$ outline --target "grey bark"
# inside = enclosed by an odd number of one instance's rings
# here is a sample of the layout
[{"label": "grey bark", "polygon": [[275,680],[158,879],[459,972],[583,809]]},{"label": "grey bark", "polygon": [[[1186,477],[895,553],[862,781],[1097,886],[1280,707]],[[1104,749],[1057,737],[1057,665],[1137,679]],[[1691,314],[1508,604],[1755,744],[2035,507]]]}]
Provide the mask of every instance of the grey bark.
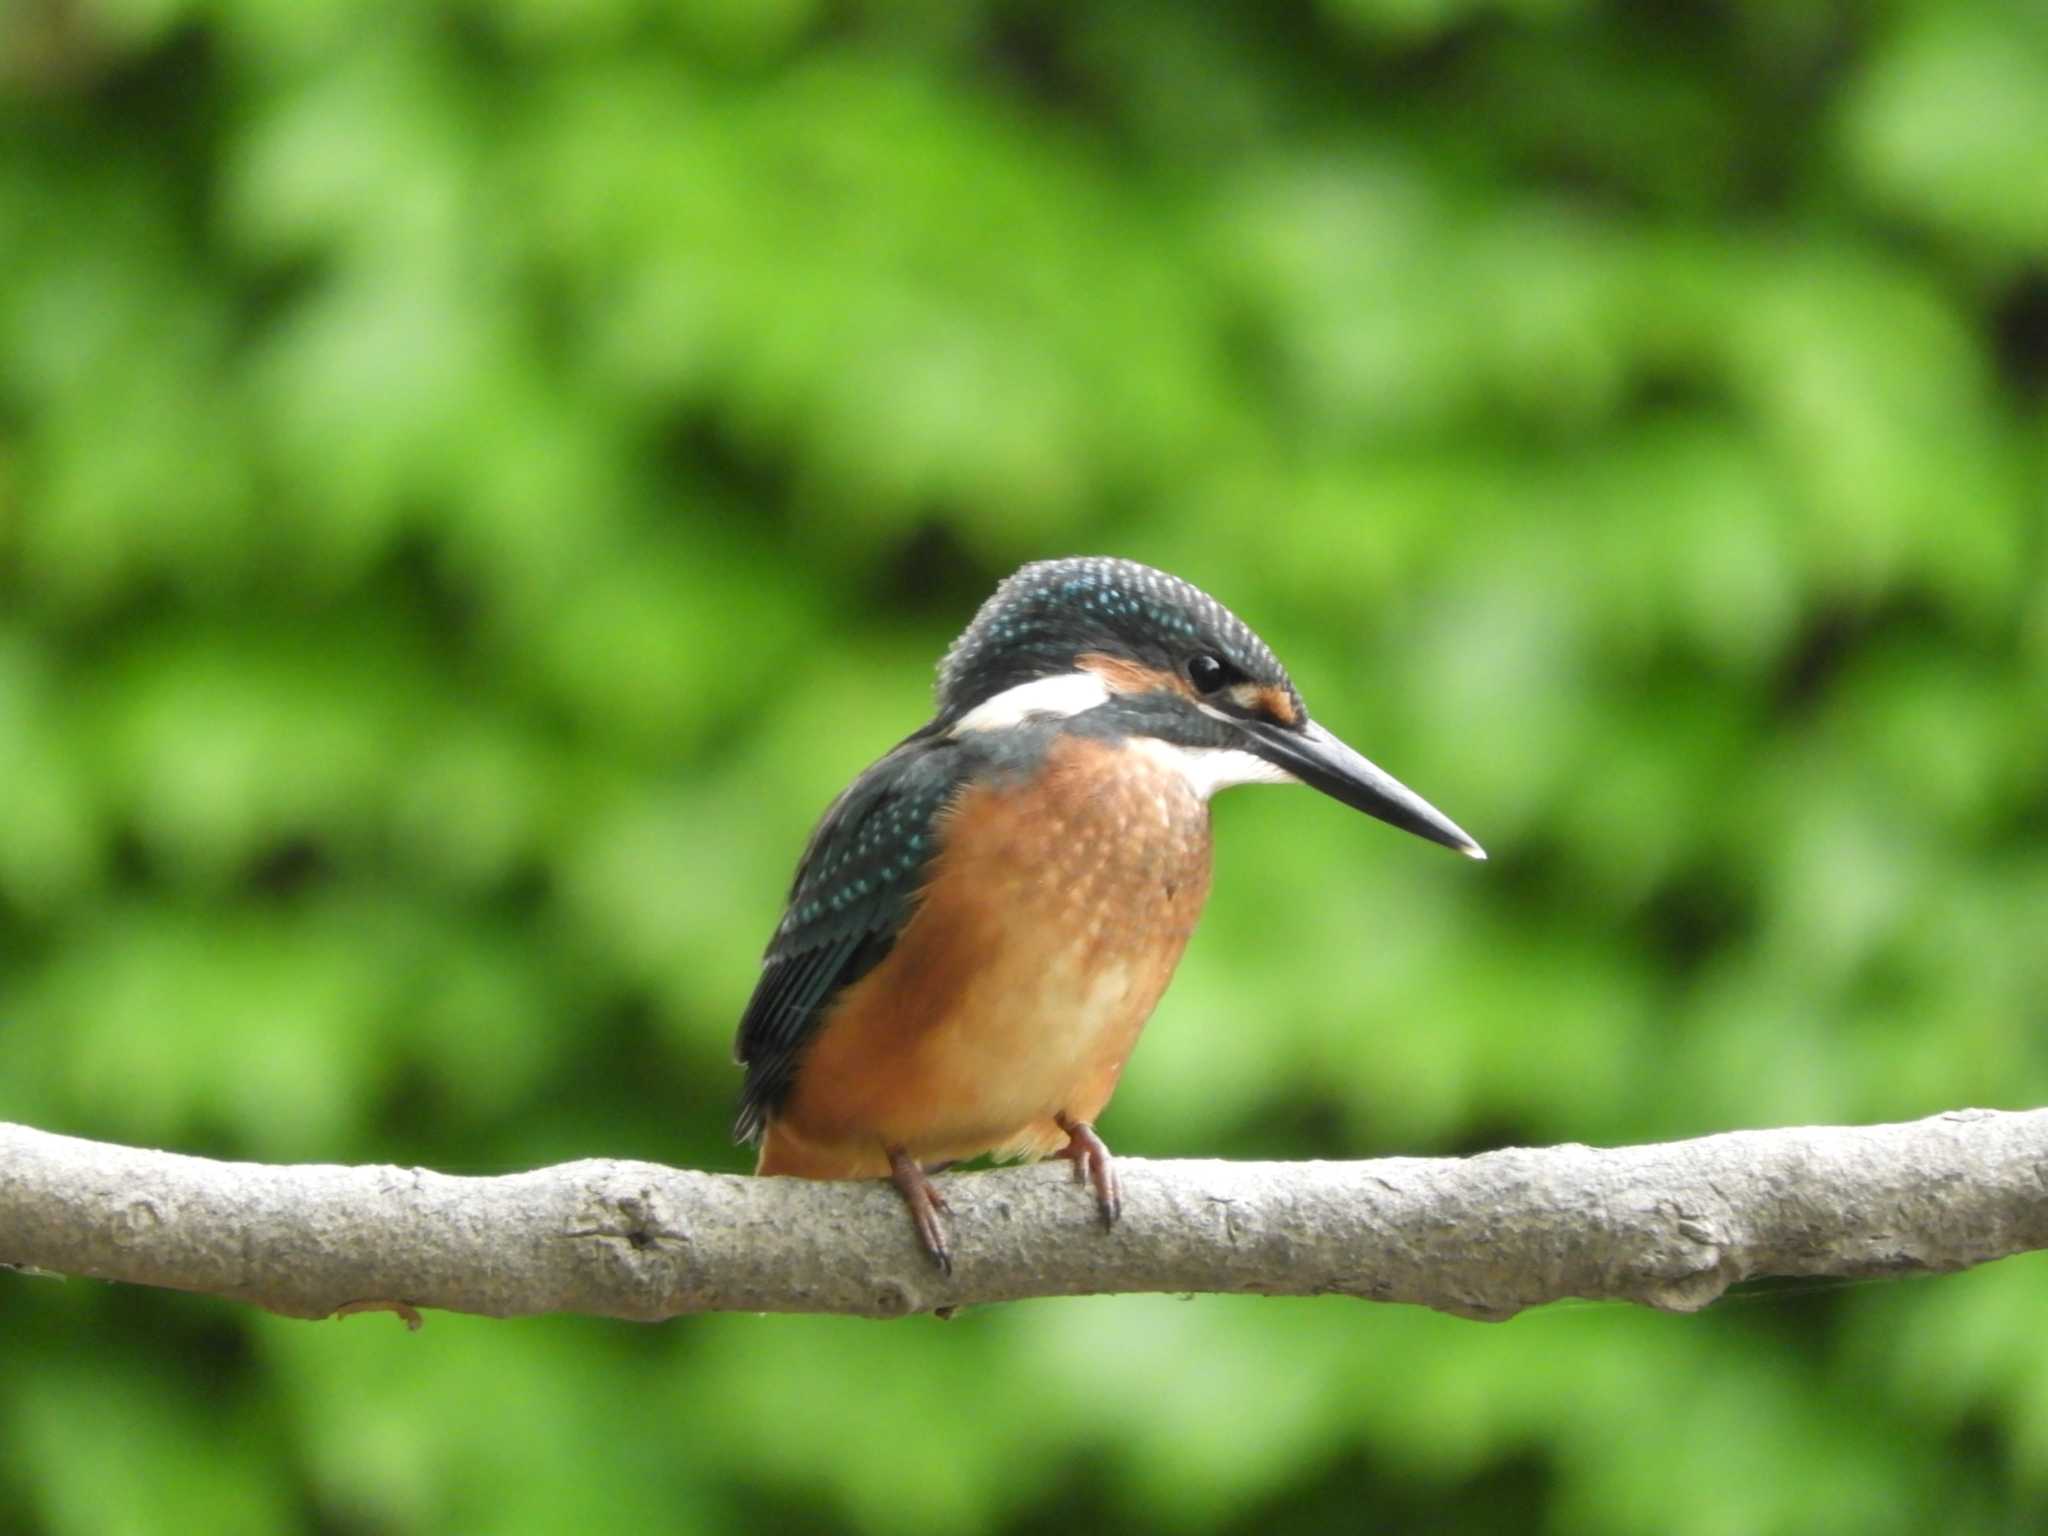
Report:
[{"label": "grey bark", "polygon": [[387,1307],[416,1325],[419,1307],[506,1317],[564,1311],[646,1320],[721,1309],[886,1316],[1031,1297],[1138,1292],[1332,1294],[1420,1304],[1467,1317],[1496,1320],[1563,1297],[1606,1298],[1692,1312],[1751,1276],[1876,1276],[1953,1270],[2048,1246],[2048,1112],[1958,1111],[1907,1124],[1744,1131],[1673,1143],[1600,1150],[1578,1145],[1497,1151],[1463,1159],[1397,1158],[1345,1163],[1120,1162],[1125,1217],[1108,1232],[1063,1163],[944,1176],[956,1258],[950,1280],[926,1260],[892,1188],[685,1171],[637,1162],[589,1160],[495,1178],[454,1177],[411,1168],[231,1163],[85,1141],[0,1122],[0,1264],[220,1295],[300,1318]]}]

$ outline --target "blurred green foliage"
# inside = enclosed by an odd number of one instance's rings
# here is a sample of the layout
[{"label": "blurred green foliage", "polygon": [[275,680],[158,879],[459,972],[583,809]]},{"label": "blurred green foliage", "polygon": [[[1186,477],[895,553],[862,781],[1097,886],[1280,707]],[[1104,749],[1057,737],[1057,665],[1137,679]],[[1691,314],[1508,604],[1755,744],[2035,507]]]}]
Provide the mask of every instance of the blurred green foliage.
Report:
[{"label": "blurred green foliage", "polygon": [[[1300,793],[1227,797],[1212,912],[1106,1123],[1127,1153],[1328,1157],[1641,1138],[2048,1100],[2048,13],[2032,0],[1292,0],[1287,5],[823,0],[0,0],[0,1115],[53,1129],[248,1158],[407,1161],[481,1172],[604,1153],[731,1169],[729,1036],[805,830],[836,788],[923,715],[930,662],[999,575],[1028,557],[1105,550],[1167,566],[1214,590],[1276,644],[1320,716],[1475,829],[1495,861],[1474,869]],[[0,1528],[39,1534],[723,1529],[1252,1532],[1286,1525],[1611,1533],[2022,1531],[2048,1522],[2048,1347],[2036,1260],[1946,1280],[1761,1294],[1695,1319],[1566,1307],[1495,1329],[1359,1304],[1149,1299],[1012,1306],[941,1325],[709,1317],[649,1331],[585,1320],[286,1323],[206,1300],[0,1276]]]}]

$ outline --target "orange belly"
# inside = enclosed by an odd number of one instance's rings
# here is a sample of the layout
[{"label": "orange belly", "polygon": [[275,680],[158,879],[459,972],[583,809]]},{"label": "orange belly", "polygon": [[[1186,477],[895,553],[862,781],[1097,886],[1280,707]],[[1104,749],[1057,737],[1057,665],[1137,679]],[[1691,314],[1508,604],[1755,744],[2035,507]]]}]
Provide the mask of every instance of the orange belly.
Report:
[{"label": "orange belly", "polygon": [[1097,741],[1064,738],[1028,786],[970,788],[952,808],[924,895],[887,958],[838,999],[802,1060],[794,1089],[764,1134],[758,1171],[831,1178],[885,1176],[891,1146],[929,1163],[983,1154],[1044,1156],[1067,1141],[1055,1117],[1092,1122],[1108,1102],[1126,1059],[1179,961],[1209,891],[1209,808],[1177,772],[1152,755]]}]

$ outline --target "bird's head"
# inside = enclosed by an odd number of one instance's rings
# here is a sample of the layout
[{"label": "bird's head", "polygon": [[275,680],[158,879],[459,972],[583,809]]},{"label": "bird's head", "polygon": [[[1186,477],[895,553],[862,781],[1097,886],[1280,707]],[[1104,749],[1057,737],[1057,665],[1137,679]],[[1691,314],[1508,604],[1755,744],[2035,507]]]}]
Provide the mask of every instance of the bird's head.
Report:
[{"label": "bird's head", "polygon": [[953,732],[1003,728],[1036,716],[1094,717],[1100,710],[1121,735],[1170,755],[1202,793],[1246,782],[1301,782],[1388,823],[1478,859],[1486,857],[1476,842],[1432,806],[1310,719],[1295,686],[1271,650],[1247,625],[1205,592],[1172,575],[1131,561],[1090,557],[1027,564],[999,585],[940,663],[937,691],[940,728]]}]

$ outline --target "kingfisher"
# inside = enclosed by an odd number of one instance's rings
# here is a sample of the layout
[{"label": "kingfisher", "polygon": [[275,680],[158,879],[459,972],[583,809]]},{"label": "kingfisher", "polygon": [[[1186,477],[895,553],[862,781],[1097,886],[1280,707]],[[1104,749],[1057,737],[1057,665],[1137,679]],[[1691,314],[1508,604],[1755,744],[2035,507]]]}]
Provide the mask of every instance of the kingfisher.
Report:
[{"label": "kingfisher", "polygon": [[1133,561],[1086,556],[1027,564],[1000,584],[938,664],[935,716],[861,774],[827,809],[808,841],[735,1042],[744,1077],[735,1138],[758,1146],[757,1174],[830,1179],[889,1178],[902,1195],[926,1252],[943,1272],[952,1269],[943,1195],[930,1175],[970,1157],[1069,1158],[1110,1226],[1122,1210],[1116,1164],[1095,1126],[1196,925],[1211,885],[1211,796],[1245,783],[1304,783],[1353,808],[1477,860],[1484,850],[1447,817],[1314,721],[1274,652],[1232,612],[1189,582]]}]

